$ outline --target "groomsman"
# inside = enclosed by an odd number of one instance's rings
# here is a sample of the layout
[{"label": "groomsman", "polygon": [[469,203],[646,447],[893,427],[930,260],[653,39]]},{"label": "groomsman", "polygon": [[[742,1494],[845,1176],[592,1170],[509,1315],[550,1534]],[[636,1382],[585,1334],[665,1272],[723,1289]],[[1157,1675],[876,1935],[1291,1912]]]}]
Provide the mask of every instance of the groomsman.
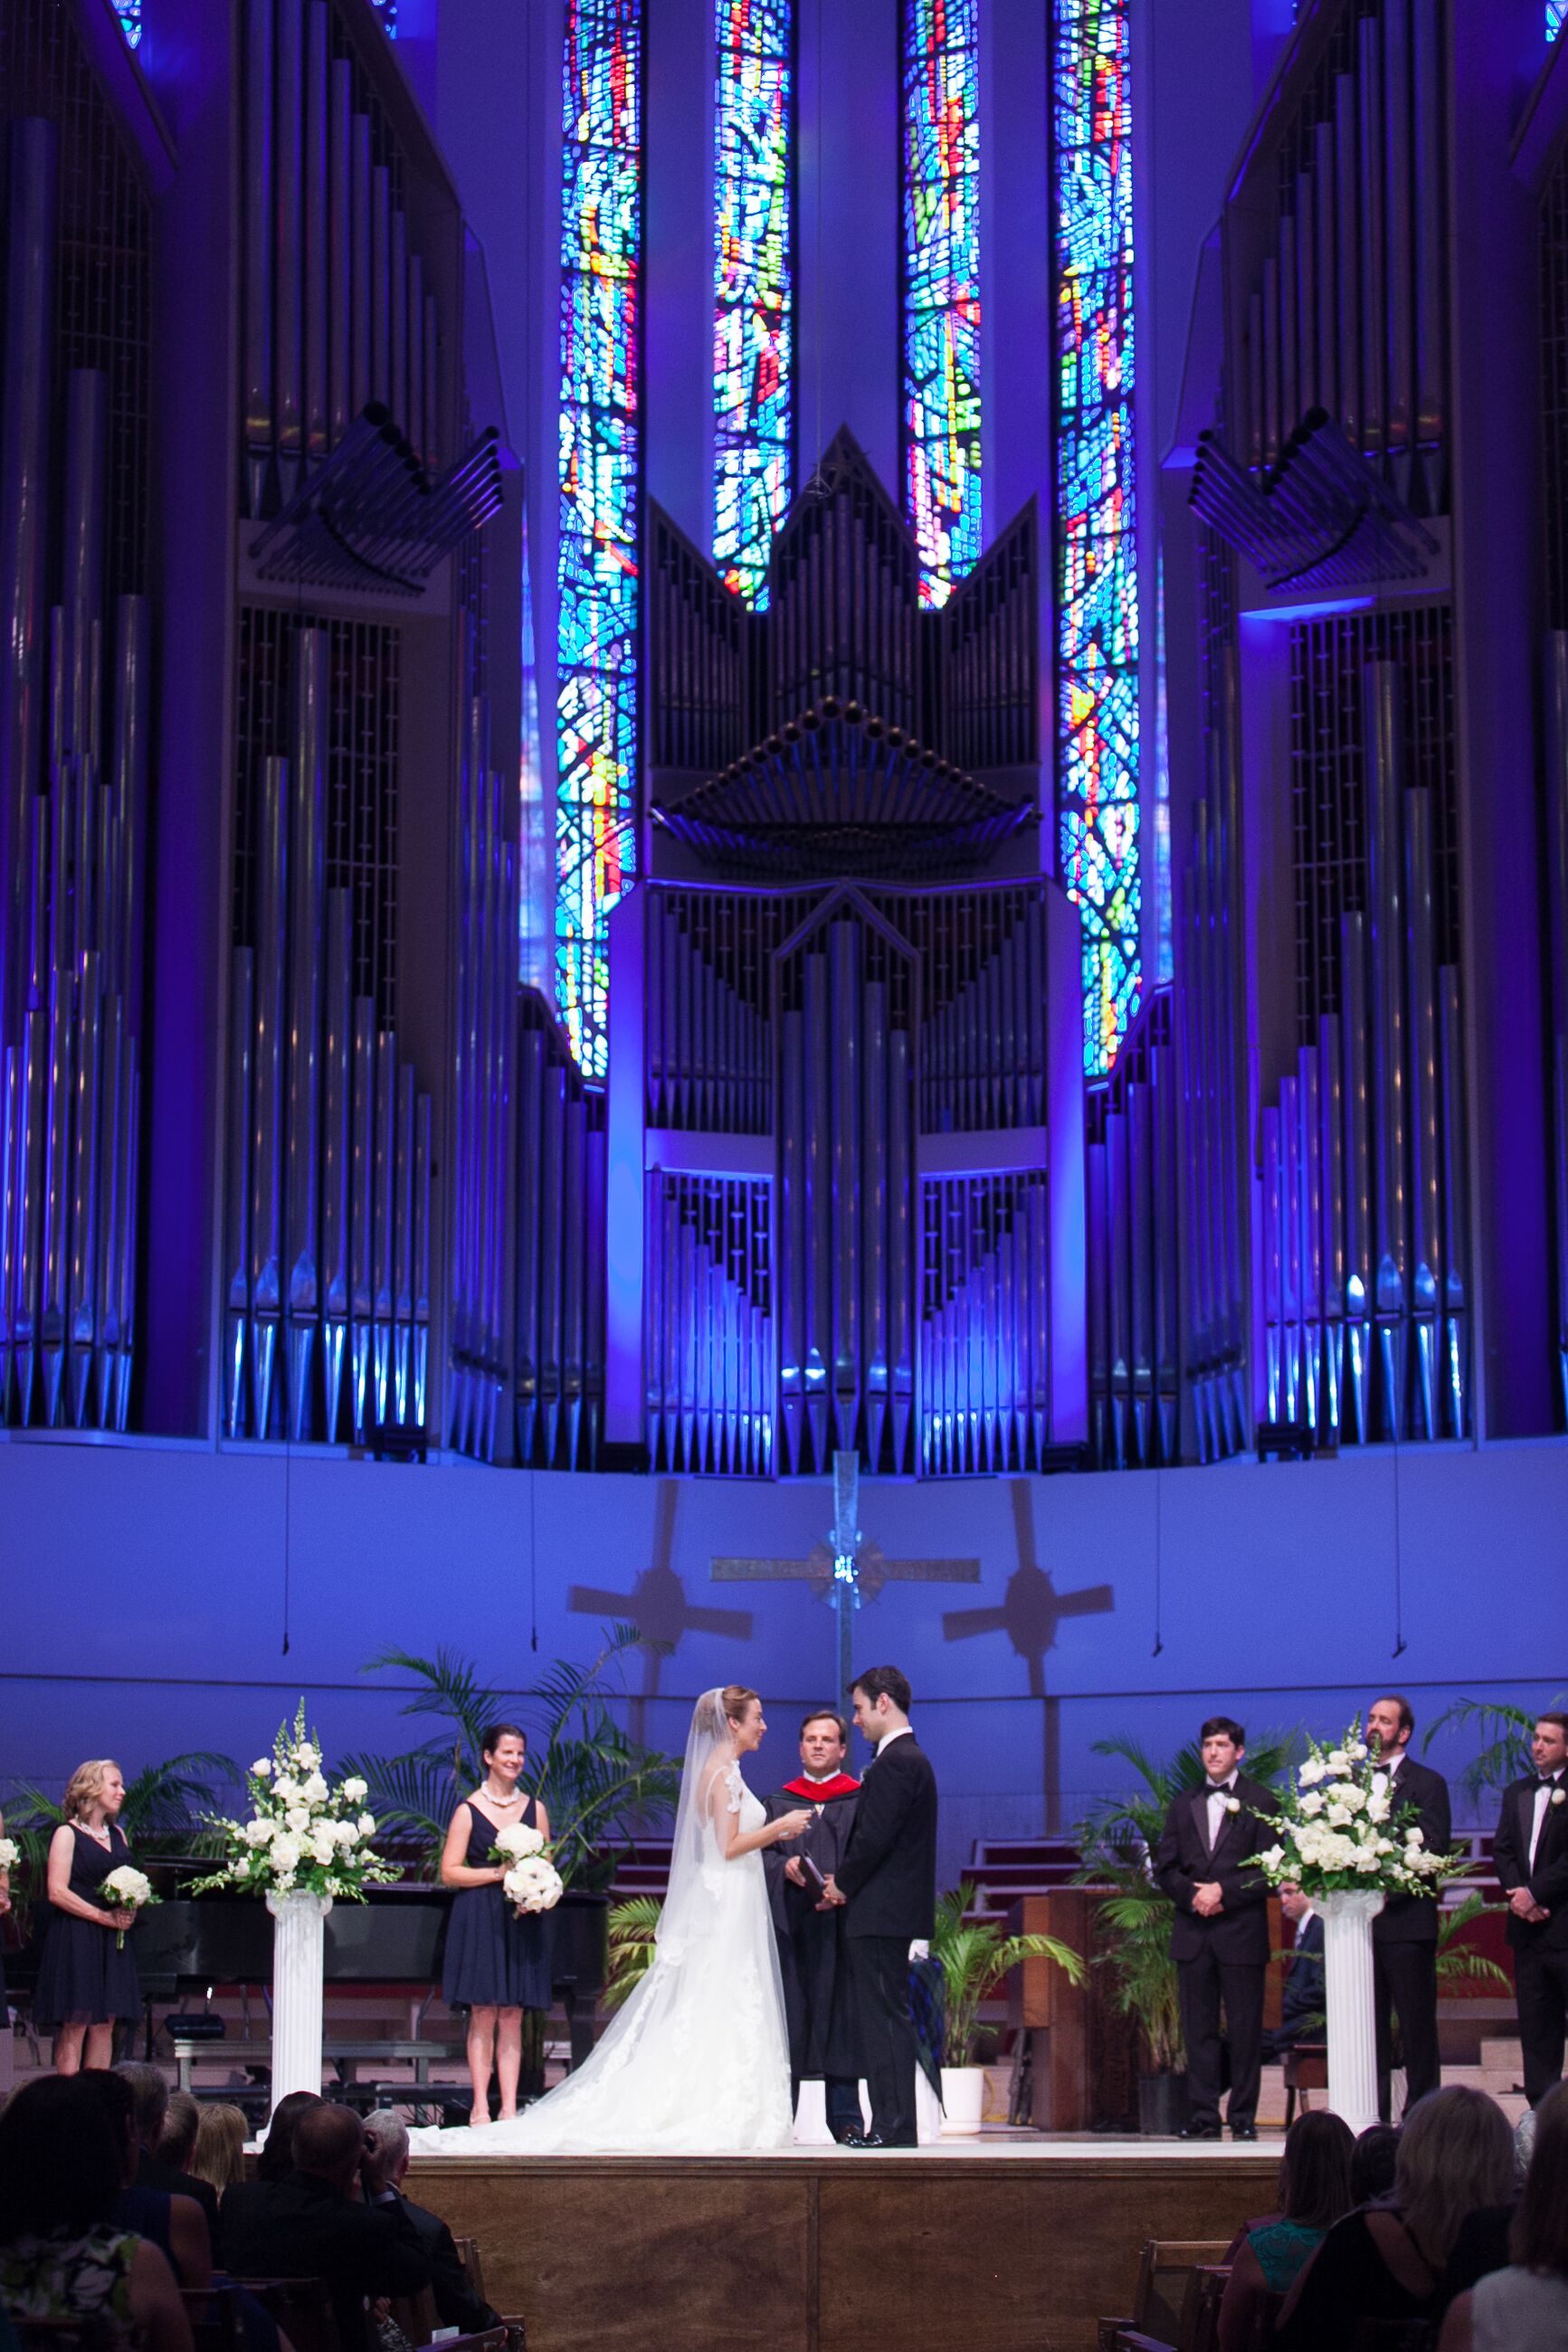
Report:
[{"label": "groomsman", "polygon": [[1257,2140],[1255,2116],[1260,2079],[1265,1977],[1270,1956],[1267,1884],[1260,1871],[1241,1866],[1271,1844],[1275,1801],[1269,1789],[1241,1773],[1246,1732],[1237,1721],[1220,1715],[1207,1721],[1199,1733],[1205,1784],[1173,1800],[1154,1860],[1155,1879],[1175,1906],[1171,1948],[1177,1969],[1181,2021],[1187,2055],[1189,2117],[1180,2136],[1190,2140],[1220,2138],[1221,2042],[1220,2014],[1223,2002],[1230,2055],[1230,2092],[1227,2115],[1234,2141]]},{"label": "groomsman", "polygon": [[786,1852],[777,1845],[764,1850],[763,1860],[780,1963],[790,2054],[793,2105],[803,2077],[822,2078],[827,2126],[840,2143],[863,2127],[858,2088],[859,2057],[854,2033],[842,1907],[819,1907],[823,1885],[841,1864],[862,1784],[845,1770],[849,1730],[843,1717],[831,1709],[815,1709],[802,1719],[800,1737],[800,1773],[765,1802],[769,1820],[807,1804],[814,1810],[814,1823]]},{"label": "groomsman", "polygon": [[[1391,1894],[1373,1923],[1375,2016],[1380,2116],[1385,2124],[1391,2120],[1391,2075],[1394,2015],[1397,2015],[1406,2080],[1406,2112],[1440,2083],[1436,1967],[1439,1908],[1434,1896]],[[1413,1759],[1408,1752],[1415,1720],[1408,1700],[1400,1695],[1385,1695],[1369,1705],[1364,1727],[1368,1745],[1375,1744],[1376,1763],[1371,1779],[1374,1790],[1389,1796],[1395,1814],[1412,1805],[1427,1851],[1447,1854],[1452,1843],[1448,1785],[1440,1774]]]},{"label": "groomsman", "polygon": [[1493,1850],[1498,1877],[1509,1900],[1508,1940],[1512,1947],[1526,2095],[1533,2108],[1562,2076],[1568,2020],[1568,1713],[1550,1712],[1538,1718],[1531,1743],[1535,1772],[1510,1785],[1503,1795]]}]

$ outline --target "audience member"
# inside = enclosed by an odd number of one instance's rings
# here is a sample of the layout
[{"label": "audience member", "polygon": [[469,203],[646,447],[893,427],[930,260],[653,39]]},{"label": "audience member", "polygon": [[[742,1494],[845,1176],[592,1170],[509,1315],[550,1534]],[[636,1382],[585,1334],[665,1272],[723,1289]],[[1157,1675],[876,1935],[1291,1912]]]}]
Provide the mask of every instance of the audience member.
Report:
[{"label": "audience member", "polygon": [[502,2326],[501,2316],[474,2292],[461,2263],[450,2228],[440,2217],[408,2199],[402,2187],[410,2157],[407,2127],[392,2109],[377,2109],[365,2117],[365,2134],[373,2149],[365,2174],[367,2202],[377,2207],[397,2205],[412,2225],[429,2260],[439,2323],[473,2334]]},{"label": "audience member", "polygon": [[1351,2164],[1351,2192],[1353,2208],[1373,2203],[1391,2194],[1394,2186],[1400,2135],[1398,2126],[1378,2123],[1366,2127],[1355,2139]]},{"label": "audience member", "polygon": [[1298,2277],[1280,2319],[1281,2352],[1320,2352],[1349,2335],[1360,2320],[1429,2319],[1437,2307],[1440,2279],[1466,2213],[1506,2199],[1513,2179],[1511,2134],[1500,2106],[1479,2090],[1455,2085],[1430,2094],[1410,2112],[1400,2133],[1393,2195],[1389,2204],[1354,2211],[1335,2225]]},{"label": "audience member", "polygon": [[[129,2084],[134,2105],[135,2129],[139,2148],[135,2184],[193,2199],[204,2211],[211,2242],[215,2247],[218,2218],[217,2199],[210,2185],[191,2176],[187,2163],[194,2139],[197,2103],[187,2094],[172,2092],[161,2069],[150,2063],[122,2062],[114,2071]],[[171,2154],[166,2148],[171,2119],[179,2116]]]},{"label": "audience member", "polygon": [[1537,2110],[1537,2131],[1529,2170],[1510,2235],[1510,2261],[1459,2294],[1448,2313],[1438,2344],[1441,2352],[1568,2352],[1568,2083],[1549,2093]]},{"label": "audience member", "polygon": [[191,2330],[170,2265],[156,2246],[120,2226],[114,2218],[126,2171],[123,2133],[117,2133],[91,2074],[36,2078],[16,2092],[0,2113],[0,2306],[44,2321],[90,2321],[105,2352],[192,2352]]},{"label": "audience member", "polygon": [[1350,2180],[1353,2136],[1343,2119],[1323,2109],[1299,2115],[1288,2133],[1280,2168],[1277,2213],[1249,2225],[1235,2252],[1218,2317],[1218,2352],[1249,2352],[1259,2314],[1269,2295],[1283,2295],[1332,2228],[1352,2207]]},{"label": "audience member", "polygon": [[249,2133],[246,2118],[239,2107],[216,2101],[200,2103],[193,2153],[188,2165],[193,2177],[207,2183],[220,2199],[231,2185],[246,2180],[245,2144]]},{"label": "audience member", "polygon": [[293,2169],[292,2134],[300,2116],[311,2107],[324,2104],[319,2094],[303,2091],[287,2094],[275,2108],[256,2166],[254,2179],[246,2179],[241,2172],[223,2192],[220,2204],[218,2252],[227,2270],[243,2273],[243,2267],[234,2249],[249,2235],[255,2217],[267,2210],[271,2189],[289,2177]]},{"label": "audience member", "polygon": [[[287,2276],[320,2278],[329,2285],[343,2352],[360,2352],[366,2341],[365,2299],[415,2294],[433,2284],[432,2263],[401,2203],[372,2210],[361,2200],[362,2171],[373,2152],[359,2118],[345,2107],[316,2100],[298,2114],[292,2130],[293,2169],[287,2179],[266,2184],[265,2197],[243,2209],[243,2227],[229,2228],[229,2196],[225,2202],[225,2251],[231,2271],[242,2277]],[[371,2181],[377,2189],[382,2185],[371,2168]]]},{"label": "audience member", "polygon": [[117,2144],[123,2148],[123,2185],[115,2210],[118,2222],[154,2243],[171,2263],[181,2288],[199,2293],[212,2284],[213,2250],[204,2212],[194,2200],[141,2181],[137,2174],[141,2147],[137,2133],[134,2088],[119,2071],[84,2070],[91,2074],[93,2094],[99,2098]]}]

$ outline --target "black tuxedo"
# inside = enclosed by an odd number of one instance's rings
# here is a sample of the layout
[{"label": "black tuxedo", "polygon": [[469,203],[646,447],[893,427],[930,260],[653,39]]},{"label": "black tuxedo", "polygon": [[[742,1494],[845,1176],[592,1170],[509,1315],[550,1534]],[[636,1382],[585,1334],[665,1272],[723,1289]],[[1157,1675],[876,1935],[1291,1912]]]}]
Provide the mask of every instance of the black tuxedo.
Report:
[{"label": "black tuxedo", "polygon": [[[835,2137],[862,2126],[858,2083],[861,2064],[845,1948],[845,1908],[821,1909],[816,1886],[799,1887],[785,1876],[786,1863],[795,1856],[810,1860],[825,1877],[838,1874],[855,1816],[859,1793],[850,1793],[822,1802],[812,1825],[799,1839],[764,1849],[763,1859],[783,1983],[794,2105],[803,2077],[822,2078],[827,2120]],[[811,1801],[799,1793],[799,1781],[765,1800],[768,1819],[774,1820]]]},{"label": "black tuxedo", "polygon": [[[1177,1972],[1192,2123],[1218,2126],[1221,2079],[1220,2011],[1223,2004],[1230,2053],[1230,2092],[1227,2116],[1233,2129],[1254,2123],[1260,2078],[1264,1982],[1270,1954],[1267,1883],[1260,1870],[1243,1866],[1275,1842],[1271,1820],[1277,1801],[1265,1786],[1238,1772],[1232,1792],[1239,1810],[1227,1814],[1212,1849],[1209,1844],[1207,1786],[1173,1800],[1154,1860],[1154,1878],[1175,1905],[1171,1948]],[[1202,1883],[1218,1884],[1223,1907],[1213,1916],[1201,1916],[1194,1908],[1195,1889]]]},{"label": "black tuxedo", "polygon": [[222,2211],[225,2258],[229,2271],[242,2277],[306,2277],[326,2281],[343,2352],[358,2352],[366,2341],[364,2298],[413,2294],[434,2284],[430,2258],[401,2201],[376,2209],[342,2196],[326,2179],[295,2171],[282,2180],[242,2184],[255,2194],[240,2199],[238,2183],[225,2192]]},{"label": "black tuxedo", "polygon": [[872,2129],[889,2146],[915,2146],[916,2138],[915,2104],[917,2050],[908,1996],[908,1948],[912,1940],[931,1937],[935,1926],[937,1790],[932,1766],[910,1733],[884,1740],[864,1779],[836,1884],[847,1901],[844,1934],[872,2106]]},{"label": "black tuxedo", "polygon": [[[1392,1895],[1372,1924],[1380,2114],[1389,2121],[1394,2015],[1397,2015],[1406,2077],[1406,2111],[1440,2083],[1436,1962],[1438,1930],[1438,1902],[1427,1895]],[[1451,1812],[1448,1783],[1438,1772],[1412,1759],[1406,1751],[1397,1765],[1390,1791],[1396,1818],[1412,1806],[1427,1851],[1446,1854],[1451,1846]]]},{"label": "black tuxedo", "polygon": [[[1507,1934],[1513,1956],[1526,2096],[1534,2106],[1562,2076],[1568,2024],[1568,1793],[1562,1803],[1547,1802],[1532,1867],[1529,1858],[1538,1777],[1534,1774],[1511,1784],[1503,1794],[1492,1850],[1497,1874],[1506,1895],[1524,1886],[1551,1916],[1535,1924],[1508,1913]],[[1568,1792],[1567,1770],[1558,1785]]]},{"label": "black tuxedo", "polygon": [[392,2191],[372,2210],[395,2210],[415,2236],[431,2266],[433,2293],[439,2322],[443,2326],[457,2326],[465,2334],[481,2333],[502,2326],[502,2316],[475,2293],[460,2259],[450,2227],[440,2217],[413,2201],[400,2191]]}]

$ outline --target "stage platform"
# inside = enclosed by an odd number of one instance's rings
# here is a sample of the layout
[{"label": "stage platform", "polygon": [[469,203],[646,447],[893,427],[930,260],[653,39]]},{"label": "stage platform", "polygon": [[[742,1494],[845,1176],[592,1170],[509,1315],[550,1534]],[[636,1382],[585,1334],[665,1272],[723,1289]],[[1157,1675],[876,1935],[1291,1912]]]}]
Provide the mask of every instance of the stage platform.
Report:
[{"label": "stage platform", "polygon": [[1245,2218],[1270,2209],[1281,2144],[1197,2144],[1001,2132],[909,2151],[863,2152],[810,2147],[747,2158],[417,2158],[407,2191],[480,2244],[490,2302],[526,2318],[532,2352],[860,2352],[868,2333],[901,2352],[1092,2352],[1096,2317],[1128,2311],[1139,2250],[1146,2238],[1228,2240]]}]

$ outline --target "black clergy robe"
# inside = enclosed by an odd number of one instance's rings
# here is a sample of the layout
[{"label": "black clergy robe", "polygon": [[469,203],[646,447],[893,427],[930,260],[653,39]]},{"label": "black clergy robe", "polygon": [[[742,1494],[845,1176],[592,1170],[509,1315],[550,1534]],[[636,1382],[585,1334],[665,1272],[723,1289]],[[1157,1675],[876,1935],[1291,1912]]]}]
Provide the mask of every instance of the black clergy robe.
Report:
[{"label": "black clergy robe", "polygon": [[793,2081],[820,2076],[827,2082],[856,2083],[861,2070],[847,1967],[843,1959],[843,1909],[819,1910],[816,1886],[799,1887],[784,1876],[785,1862],[800,1855],[814,1863],[825,1879],[839,1867],[858,1801],[859,1783],[842,1773],[820,1783],[800,1776],[765,1801],[768,1820],[810,1804],[818,1819],[798,1840],[767,1848],[763,1858],[782,1975]]}]

